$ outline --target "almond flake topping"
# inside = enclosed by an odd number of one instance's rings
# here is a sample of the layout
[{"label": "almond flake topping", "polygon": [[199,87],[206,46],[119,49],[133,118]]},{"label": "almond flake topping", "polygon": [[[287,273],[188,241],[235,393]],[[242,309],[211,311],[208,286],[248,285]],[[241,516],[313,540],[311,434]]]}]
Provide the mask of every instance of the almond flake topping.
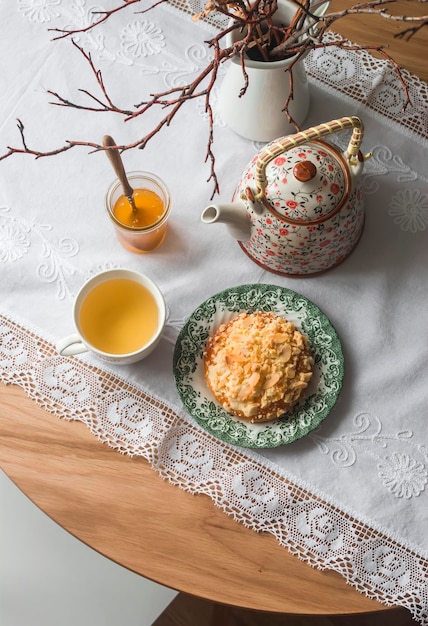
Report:
[{"label": "almond flake topping", "polygon": [[217,332],[209,339],[204,357],[205,373],[207,383],[215,397],[227,411],[242,418],[255,422],[275,419],[287,411],[300,399],[312,376],[314,361],[310,351],[308,340],[291,322],[273,313],[256,312],[251,314],[242,313],[228,323],[221,325]]}]

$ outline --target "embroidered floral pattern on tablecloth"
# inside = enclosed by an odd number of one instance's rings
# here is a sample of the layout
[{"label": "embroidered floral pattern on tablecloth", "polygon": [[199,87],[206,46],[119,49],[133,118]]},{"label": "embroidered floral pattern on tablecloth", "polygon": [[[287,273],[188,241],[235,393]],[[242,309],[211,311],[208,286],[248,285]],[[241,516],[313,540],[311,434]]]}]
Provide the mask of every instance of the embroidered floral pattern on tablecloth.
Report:
[{"label": "embroidered floral pattern on tablecloth", "polygon": [[359,462],[373,461],[373,472],[376,471],[381,484],[397,498],[409,498],[420,495],[424,490],[428,481],[428,452],[424,446],[413,441],[413,433],[407,429],[394,433],[385,432],[381,421],[377,416],[366,413],[359,413],[354,419],[355,430],[335,437],[323,437],[321,433],[322,429],[308,435],[322,454],[327,455],[336,466],[341,468],[350,467]]},{"label": "embroidered floral pattern on tablecloth", "polygon": [[30,244],[25,232],[18,226],[11,223],[0,224],[0,263],[13,262],[23,257],[28,251]]},{"label": "embroidered floral pattern on tablecloth", "polygon": [[424,464],[419,462],[413,458],[406,454],[399,454],[395,453],[383,457],[377,467],[379,474],[385,485],[392,493],[398,497],[409,498],[420,495],[425,488],[428,481],[428,474]]},{"label": "embroidered floral pattern on tablecloth", "polygon": [[[161,74],[166,87],[173,88],[185,84],[191,76],[202,70],[208,62],[210,53],[205,45],[190,43],[180,56],[171,52],[161,26],[150,19],[150,13],[136,19],[131,8],[127,24],[121,28],[118,38],[106,37],[96,30],[76,34],[73,39],[96,59],[128,65],[138,68],[142,75]],[[85,28],[98,19],[97,14],[102,8],[84,0],[69,5],[58,0],[48,0],[40,5],[40,0],[21,0],[19,8],[26,18],[32,21],[49,22],[54,18],[61,18],[60,28],[77,30]],[[197,109],[202,118],[206,118],[205,103],[197,99]],[[145,63],[146,58],[159,55],[160,59],[156,66]],[[224,122],[214,110],[214,125],[224,126]],[[213,87],[212,98],[215,107],[217,99],[217,87]],[[218,73],[220,78],[224,71],[221,66]]]},{"label": "embroidered floral pattern on tablecloth", "polygon": [[37,265],[36,272],[40,281],[47,283],[55,283],[57,288],[57,298],[62,299],[71,294],[67,277],[75,275],[76,269],[67,259],[76,256],[79,250],[78,242],[68,237],[64,237],[57,242],[52,242],[48,235],[52,230],[52,226],[22,219],[16,217],[9,207],[0,207],[0,263],[13,263],[17,262],[29,253],[30,247],[35,240],[42,245],[41,257],[45,260]]},{"label": "embroidered floral pattern on tablecloth", "polygon": [[428,225],[428,194],[416,188],[399,190],[393,197],[390,202],[389,215],[393,217],[393,221],[405,232],[415,233],[426,230]]},{"label": "embroidered floral pattern on tablecloth", "polygon": [[18,7],[24,16],[31,21],[43,23],[51,21],[51,19],[61,16],[61,10],[57,7],[61,4],[61,0],[18,0]]},{"label": "embroidered floral pattern on tablecloth", "polygon": [[134,57],[144,57],[160,53],[162,49],[166,45],[164,36],[161,29],[153,23],[146,20],[132,22],[123,29],[121,35],[121,46],[123,51],[127,56]]}]

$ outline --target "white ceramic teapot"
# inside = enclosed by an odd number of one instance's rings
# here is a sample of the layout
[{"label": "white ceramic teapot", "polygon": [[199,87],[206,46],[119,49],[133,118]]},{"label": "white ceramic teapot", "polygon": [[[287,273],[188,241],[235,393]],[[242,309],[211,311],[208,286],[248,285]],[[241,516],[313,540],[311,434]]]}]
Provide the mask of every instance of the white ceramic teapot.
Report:
[{"label": "white ceramic teapot", "polygon": [[[347,257],[357,244],[362,232],[364,223],[364,206],[360,183],[360,176],[366,159],[371,154],[363,155],[360,149],[363,136],[363,124],[360,118],[354,116],[341,118],[274,141],[267,145],[247,166],[230,204],[211,204],[204,209],[201,218],[205,224],[225,223],[246,254],[255,262],[266,270],[283,275],[304,275],[317,273],[336,266]],[[349,129],[353,131],[346,151],[342,154],[334,147],[319,138],[335,132]]]}]

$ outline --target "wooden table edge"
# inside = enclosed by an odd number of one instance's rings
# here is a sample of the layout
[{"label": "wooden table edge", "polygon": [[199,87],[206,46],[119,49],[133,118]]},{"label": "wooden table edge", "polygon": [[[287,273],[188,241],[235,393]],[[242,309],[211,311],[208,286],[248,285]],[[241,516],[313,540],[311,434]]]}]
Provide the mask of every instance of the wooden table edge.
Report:
[{"label": "wooden table edge", "polygon": [[81,423],[59,419],[38,406],[17,386],[0,384],[0,467],[22,492],[53,520],[79,540],[109,559],[146,578],[181,592],[222,604],[271,613],[302,615],[337,615],[382,612],[391,608],[361,594],[334,571],[314,569],[279,545],[274,536],[249,529],[215,506],[211,499],[203,494],[193,495],[166,481],[142,458],[125,456],[102,443]]}]

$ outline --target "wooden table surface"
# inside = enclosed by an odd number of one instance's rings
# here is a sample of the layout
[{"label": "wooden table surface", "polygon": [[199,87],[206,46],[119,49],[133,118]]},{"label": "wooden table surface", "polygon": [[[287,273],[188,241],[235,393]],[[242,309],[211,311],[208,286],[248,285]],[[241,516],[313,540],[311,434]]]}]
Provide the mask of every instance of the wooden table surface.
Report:
[{"label": "wooden table surface", "polygon": [[[402,67],[407,69],[424,80],[428,82],[428,65],[427,61],[428,43],[428,26],[426,26],[417,33],[408,41],[396,37],[397,34],[408,28],[409,24],[394,21],[377,16],[369,15],[348,15],[335,22],[332,29],[355,43],[367,46],[378,46],[382,44],[387,45],[386,52]],[[419,16],[428,15],[428,2],[419,2],[415,0],[402,0],[387,6],[389,12],[396,15]],[[332,0],[329,11],[341,11],[357,3],[349,0]],[[381,56],[375,53],[375,56]]]},{"label": "wooden table surface", "polygon": [[207,496],[189,494],[161,479],[144,459],[127,457],[99,442],[82,423],[61,420],[37,407],[19,387],[0,385],[0,467],[30,499],[60,525],[83,542],[114,561],[148,578],[178,590],[226,604],[281,613],[332,614],[380,610],[384,607],[358,593],[336,573],[315,570],[291,555],[270,534],[259,534],[243,526],[215,507]]},{"label": "wooden table surface", "polygon": [[[241,607],[282,613],[305,614],[349,614],[387,610],[385,606],[367,598],[348,585],[340,575],[330,571],[319,572],[291,555],[270,535],[249,530],[215,507],[206,495],[191,495],[161,479],[144,459],[124,456],[102,444],[80,423],[60,420],[35,405],[19,387],[0,385],[0,466],[22,491],[39,507],[65,529],[95,550],[135,572],[167,586],[210,600]],[[400,28],[382,19],[382,29],[373,34],[365,24],[374,24],[365,16],[360,27],[354,21],[341,31],[354,41],[370,44],[369,40],[391,40],[391,53],[406,68],[428,80],[426,57],[428,28],[409,42],[394,40],[392,35]],[[342,0],[334,0],[333,7],[351,4]],[[415,12],[425,7],[413,2]]]}]

